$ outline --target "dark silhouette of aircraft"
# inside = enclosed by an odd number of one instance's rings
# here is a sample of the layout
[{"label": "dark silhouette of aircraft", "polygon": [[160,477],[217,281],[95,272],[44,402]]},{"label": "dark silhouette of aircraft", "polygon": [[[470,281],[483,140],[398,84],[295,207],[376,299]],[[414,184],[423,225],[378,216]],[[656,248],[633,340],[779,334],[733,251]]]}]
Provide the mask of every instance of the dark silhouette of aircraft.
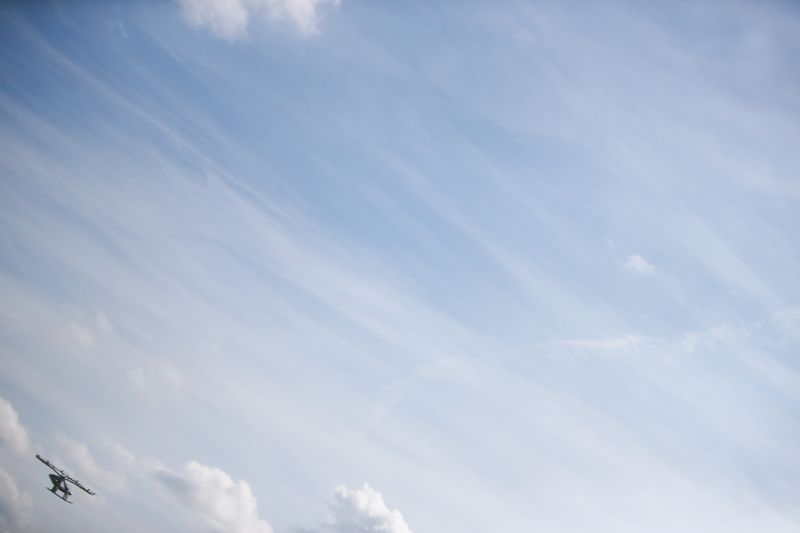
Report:
[{"label": "dark silhouette of aircraft", "polygon": [[[37,453],[36,458],[53,470],[56,474],[48,474],[53,486],[48,490],[67,503],[72,503],[68,498],[72,493],[69,489],[68,482],[76,486],[91,495],[95,495],[95,492],[85,487],[77,480],[73,478],[44,458]],[[62,492],[63,496],[56,493],[56,491]]]}]

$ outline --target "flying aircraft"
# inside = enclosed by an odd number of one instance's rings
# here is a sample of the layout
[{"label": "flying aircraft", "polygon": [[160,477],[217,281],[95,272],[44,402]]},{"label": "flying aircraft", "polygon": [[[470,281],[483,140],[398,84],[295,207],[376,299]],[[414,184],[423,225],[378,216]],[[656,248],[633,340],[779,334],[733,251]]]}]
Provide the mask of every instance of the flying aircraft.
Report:
[{"label": "flying aircraft", "polygon": [[[52,488],[48,489],[48,490],[67,503],[72,503],[68,498],[72,493],[69,489],[68,483],[71,483],[91,495],[95,495],[95,492],[85,487],[77,480],[71,477],[62,470],[58,468],[49,461],[38,454],[35,456],[43,463],[53,470],[56,474],[49,474],[49,478],[53,484]],[[57,494],[56,491],[62,492],[63,496]]]}]

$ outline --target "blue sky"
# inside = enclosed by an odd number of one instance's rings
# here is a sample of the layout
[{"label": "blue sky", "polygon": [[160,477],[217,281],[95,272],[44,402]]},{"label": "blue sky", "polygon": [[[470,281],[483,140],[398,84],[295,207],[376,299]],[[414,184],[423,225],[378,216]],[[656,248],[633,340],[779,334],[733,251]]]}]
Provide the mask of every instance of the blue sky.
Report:
[{"label": "blue sky", "polygon": [[[0,11],[0,531],[116,531],[210,531],[247,533],[488,532],[790,532],[800,527],[800,180],[800,64],[800,10],[790,2],[673,3],[385,2],[294,0],[184,0],[177,2],[7,2]],[[67,507],[42,490],[46,473],[32,456],[38,452],[67,468],[99,493]]]}]

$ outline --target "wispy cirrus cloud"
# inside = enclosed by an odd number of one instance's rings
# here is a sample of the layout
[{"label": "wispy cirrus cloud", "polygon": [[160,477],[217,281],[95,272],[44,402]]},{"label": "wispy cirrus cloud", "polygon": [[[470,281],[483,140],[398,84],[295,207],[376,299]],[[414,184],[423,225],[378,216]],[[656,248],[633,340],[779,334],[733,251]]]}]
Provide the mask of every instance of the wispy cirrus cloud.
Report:
[{"label": "wispy cirrus cloud", "polygon": [[[131,522],[119,531],[196,531],[198,527],[286,529],[309,513],[309,500],[322,522],[325,490],[339,480],[368,479],[388,495],[382,504],[372,488],[344,488],[333,496],[329,528],[372,527],[441,531],[529,531],[532,523],[551,531],[793,531],[795,458],[787,442],[797,442],[796,301],[796,107],[796,15],[782,4],[727,4],[716,17],[689,6],[596,6],[580,11],[545,3],[508,6],[361,2],[342,16],[322,48],[320,40],[274,39],[269,47],[219,46],[185,24],[230,41],[247,38],[259,22],[277,23],[307,36],[320,28],[323,2],[230,2],[78,4],[58,19],[16,5],[0,14],[3,67],[0,71],[0,355],[3,379],[28,398],[24,418],[81,438],[62,455],[80,470],[124,472],[129,491],[109,491],[109,498]],[[200,516],[203,489],[244,513],[257,496],[261,505],[244,526],[223,509]],[[172,498],[154,498],[154,469],[193,487]],[[780,311],[789,330],[739,330],[736,323]],[[88,513],[65,525],[65,531],[107,531],[106,516]],[[201,457],[195,472],[138,459],[132,451],[172,461]],[[115,435],[131,449],[96,446],[93,431]],[[131,34],[122,44],[105,19],[123,19]],[[248,494],[231,472],[249,472],[254,464],[271,475],[247,477]],[[73,16],[86,24],[74,33],[61,19]],[[627,252],[640,255],[626,268]]]},{"label": "wispy cirrus cloud", "polygon": [[[506,492],[512,524],[536,520],[548,529],[571,532],[584,530],[588,523],[624,532],[658,528],[664,522],[709,523],[712,531],[749,531],[763,523],[778,531],[791,531],[791,492],[785,489],[800,472],[792,463],[791,441],[799,430],[789,417],[797,402],[791,391],[800,385],[792,353],[798,342],[790,337],[797,327],[788,310],[748,325],[715,327],[670,338],[629,335],[605,339],[560,340],[520,349],[423,368],[384,391],[375,409],[375,430],[417,457],[429,457],[431,446],[446,448],[446,439],[416,443],[404,436],[411,433],[438,434],[443,423],[477,449],[494,450],[489,454],[463,449],[439,463],[439,471],[449,471],[448,464],[480,464],[476,471],[498,480],[495,490]],[[761,504],[749,504],[737,481],[748,471],[765,472],[756,490],[763,499]],[[430,416],[421,419],[412,414],[424,404]],[[571,507],[580,514],[566,519],[562,512]],[[724,376],[716,373],[720,360],[726,361]],[[642,485],[650,486],[647,497],[637,492]],[[730,454],[725,460],[715,455],[723,448]],[[774,403],[763,394],[783,398]],[[741,394],[745,382],[751,393]],[[772,509],[785,509],[774,515]]]}]

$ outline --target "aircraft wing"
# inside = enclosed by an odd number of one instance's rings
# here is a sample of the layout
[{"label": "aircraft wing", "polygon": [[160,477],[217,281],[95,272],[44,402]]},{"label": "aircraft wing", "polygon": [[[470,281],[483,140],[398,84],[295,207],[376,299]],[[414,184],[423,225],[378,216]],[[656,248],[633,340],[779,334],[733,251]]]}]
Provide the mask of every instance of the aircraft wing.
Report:
[{"label": "aircraft wing", "polygon": [[71,483],[91,495],[96,495],[96,493],[90,489],[84,486],[77,480],[69,476],[65,476],[66,481],[70,482]]},{"label": "aircraft wing", "polygon": [[36,458],[60,475],[65,476],[67,476],[66,475],[63,470],[62,470],[58,468],[49,461],[38,454],[36,454]]}]

